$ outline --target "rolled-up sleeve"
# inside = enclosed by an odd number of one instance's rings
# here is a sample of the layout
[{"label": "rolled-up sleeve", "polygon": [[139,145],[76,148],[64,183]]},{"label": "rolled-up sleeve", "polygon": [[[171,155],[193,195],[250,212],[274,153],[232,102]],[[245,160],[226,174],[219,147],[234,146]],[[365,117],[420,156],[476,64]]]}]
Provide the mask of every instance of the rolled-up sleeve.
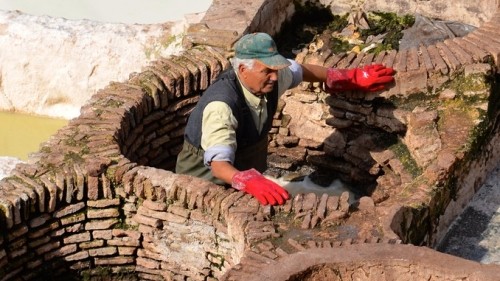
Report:
[{"label": "rolled-up sleeve", "polygon": [[210,167],[212,161],[226,161],[234,163],[235,153],[237,147],[236,140],[236,131],[238,124],[236,119],[232,113],[230,107],[222,102],[216,101],[208,104],[204,109],[202,121],[202,128],[201,145],[205,152],[204,155],[204,164],[209,167]]},{"label": "rolled-up sleeve", "polygon": [[280,70],[279,77],[278,85],[279,89],[279,93],[280,95],[287,90],[295,87],[299,85],[303,80],[303,71],[301,65],[294,60],[288,59],[291,64],[286,68]]},{"label": "rolled-up sleeve", "polygon": [[292,63],[291,64],[288,68],[289,68],[292,74],[292,81],[290,86],[288,87],[293,88],[299,85],[303,80],[303,71],[301,65],[294,60],[290,60],[290,59],[288,60]]}]

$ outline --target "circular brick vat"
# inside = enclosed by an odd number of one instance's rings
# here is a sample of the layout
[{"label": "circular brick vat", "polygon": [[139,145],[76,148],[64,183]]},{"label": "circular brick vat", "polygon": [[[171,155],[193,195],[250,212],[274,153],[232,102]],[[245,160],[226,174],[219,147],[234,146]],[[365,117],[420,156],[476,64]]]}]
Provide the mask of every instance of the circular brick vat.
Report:
[{"label": "circular brick vat", "polygon": [[[484,276],[474,272],[482,266],[442,255],[430,249],[418,248],[419,255],[437,258],[432,266],[423,258],[400,260],[399,256],[414,250],[410,245],[390,248],[388,244],[408,243],[432,246],[446,227],[446,221],[453,218],[499,159],[498,136],[498,107],[490,79],[496,72],[500,43],[495,41],[497,14],[491,14],[490,20],[469,35],[418,49],[359,55],[306,52],[296,59],[334,67],[354,67],[377,62],[396,68],[396,82],[388,91],[360,96],[359,92],[323,98],[320,86],[305,84],[286,97],[281,116],[290,116],[292,121],[285,124],[280,116],[276,117],[276,127],[288,129],[287,134],[273,134],[274,152],[279,153],[282,140],[288,137],[299,138],[296,150],[307,151],[308,158],[337,172],[348,165],[345,176],[360,184],[365,177],[355,178],[359,173],[371,176],[370,183],[376,185],[352,205],[347,196],[300,194],[279,207],[261,206],[251,196],[198,179],[173,173],[176,156],[182,144],[186,119],[202,92],[221,71],[229,67],[227,48],[241,33],[257,30],[273,33],[293,9],[291,1],[262,5],[256,2],[243,13],[233,2],[211,7],[205,19],[210,28],[197,26],[186,33],[185,44],[192,46],[181,55],[157,60],[122,83],[112,83],[97,93],[81,110],[81,115],[51,138],[29,162],[16,167],[12,175],[0,181],[0,215],[3,234],[0,240],[0,279],[5,280],[75,279],[188,280],[210,280],[246,276],[250,279],[275,271],[278,280],[310,279],[353,272],[368,260],[374,264],[372,276],[383,278],[394,276],[400,268],[409,278],[421,276],[412,269],[427,270],[424,277],[438,278],[448,272],[450,263],[459,268],[465,263],[471,269],[469,277],[486,280],[490,271],[499,272],[496,266],[489,267]],[[421,170],[415,176],[388,146],[375,145],[378,141],[397,136]],[[322,113],[314,125],[298,122],[297,110]],[[352,122],[353,131],[331,125],[334,118]],[[225,22],[230,28],[211,23],[222,14],[233,20]],[[266,18],[270,21],[242,22],[241,17]],[[473,81],[473,87],[463,87],[454,81]],[[304,135],[295,127],[308,128],[314,132]],[[334,253],[350,252],[343,261]],[[497,10],[498,4],[491,2],[489,11]],[[482,129],[478,134],[469,134],[477,126]],[[312,139],[320,131],[324,139]],[[470,146],[463,147],[464,140],[471,140]],[[308,262],[295,267],[302,258]],[[461,272],[451,276],[461,278]],[[335,165],[333,159],[343,161]]]},{"label": "circular brick vat", "polygon": [[498,271],[491,267],[460,259],[444,254],[435,252],[427,248],[408,245],[377,245],[363,244],[337,247],[333,249],[320,247],[306,250],[286,256],[274,261],[254,265],[252,272],[238,272],[231,270],[225,274],[223,280],[302,280],[306,281],[335,280],[414,280],[496,280]]}]

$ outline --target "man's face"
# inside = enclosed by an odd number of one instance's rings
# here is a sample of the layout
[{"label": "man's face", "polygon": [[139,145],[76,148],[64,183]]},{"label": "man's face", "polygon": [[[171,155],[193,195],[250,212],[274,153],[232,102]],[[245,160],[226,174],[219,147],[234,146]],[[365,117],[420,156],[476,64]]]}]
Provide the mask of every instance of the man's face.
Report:
[{"label": "man's face", "polygon": [[278,70],[274,70],[269,68],[257,60],[255,60],[253,68],[250,69],[243,65],[239,65],[239,76],[241,80],[248,90],[257,96],[265,95],[266,94],[272,92],[278,78]]}]

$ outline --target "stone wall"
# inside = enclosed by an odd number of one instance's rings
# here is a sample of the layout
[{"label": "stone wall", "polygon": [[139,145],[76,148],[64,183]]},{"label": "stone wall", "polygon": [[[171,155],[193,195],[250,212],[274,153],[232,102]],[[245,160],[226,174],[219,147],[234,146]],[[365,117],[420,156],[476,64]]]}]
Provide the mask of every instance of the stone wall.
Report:
[{"label": "stone wall", "polygon": [[[271,159],[278,159],[284,163],[305,161],[330,170],[351,181],[365,195],[352,204],[347,193],[338,196],[309,193],[297,195],[281,207],[262,206],[249,195],[195,178],[172,172],[183,138],[183,130],[188,116],[200,95],[221,72],[229,67],[230,50],[213,33],[232,41],[249,30],[249,22],[266,22],[265,16],[281,13],[270,10],[291,6],[290,1],[281,1],[274,6],[263,0],[260,6],[253,2],[256,21],[248,21],[249,12],[232,14],[234,2],[216,4],[207,15],[208,20],[222,15],[225,7],[229,10],[223,26],[214,29],[208,24],[191,29],[184,42],[191,47],[180,55],[156,60],[124,82],[110,84],[96,94],[81,110],[81,114],[53,136],[27,163],[18,165],[11,176],[0,181],[0,279],[5,280],[55,280],[119,278],[134,280],[215,280],[255,274],[256,269],[302,255],[308,249],[331,248],[334,253],[341,247],[355,244],[356,249],[387,249],[386,245],[402,243],[431,245],[472,194],[499,159],[498,142],[498,98],[491,79],[496,75],[500,43],[496,41],[498,13],[480,28],[469,35],[419,49],[385,52],[376,56],[367,54],[333,54],[325,49],[305,50],[296,57],[298,61],[344,68],[355,67],[377,62],[394,67],[397,72],[395,84],[387,91],[369,94],[353,93],[326,95],[322,90],[322,85],[305,83],[286,94],[276,115],[270,143]],[[394,264],[390,250],[382,257],[373,252],[380,263],[378,268],[401,267],[410,270],[414,263]],[[399,147],[405,148],[414,166],[409,166],[395,148],[379,140],[398,139]],[[480,267],[450,256],[449,261],[455,261],[469,276]],[[286,17],[276,17],[263,31],[272,32]],[[439,267],[429,269],[418,259],[419,266],[433,272],[427,276],[441,277]],[[353,267],[342,263],[342,267],[348,272]],[[498,265],[487,269],[499,273]],[[433,251],[427,248],[425,256],[432,255]]]},{"label": "stone wall", "polygon": [[126,81],[132,72],[140,72],[142,67],[162,56],[177,54],[182,51],[181,41],[182,35],[188,25],[188,20],[158,24],[141,24],[105,23],[86,20],[69,20],[44,16],[35,16],[15,11],[0,11],[0,39],[1,82],[0,89],[0,109],[68,119],[78,117],[80,107],[86,103],[93,94],[113,81],[121,82]]},{"label": "stone wall", "polygon": [[329,6],[333,13],[338,14],[342,14],[354,9],[360,9],[366,11],[376,11],[393,12],[399,14],[420,14],[427,17],[450,21],[455,21],[461,23],[465,23],[476,26],[479,26],[488,21],[496,10],[489,8],[498,6],[498,0],[484,0],[472,2],[465,0],[458,0],[453,2],[451,6],[447,1],[433,0],[403,0],[395,1],[373,0],[359,0],[355,1],[347,0],[320,0],[319,2],[326,6]]}]

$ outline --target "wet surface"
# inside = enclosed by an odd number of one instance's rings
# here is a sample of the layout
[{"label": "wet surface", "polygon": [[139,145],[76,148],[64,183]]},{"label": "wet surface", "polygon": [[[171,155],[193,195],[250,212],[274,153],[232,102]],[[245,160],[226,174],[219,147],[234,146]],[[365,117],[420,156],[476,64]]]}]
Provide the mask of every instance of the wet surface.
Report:
[{"label": "wet surface", "polygon": [[38,151],[41,143],[46,141],[58,130],[67,124],[68,120],[51,118],[43,116],[38,116],[26,114],[6,112],[0,111],[0,157],[14,157],[23,160],[27,160],[29,154]]},{"label": "wet surface", "polygon": [[438,247],[439,251],[485,264],[500,264],[500,162],[496,168],[489,176],[487,180],[460,216],[453,223],[447,235]]}]

